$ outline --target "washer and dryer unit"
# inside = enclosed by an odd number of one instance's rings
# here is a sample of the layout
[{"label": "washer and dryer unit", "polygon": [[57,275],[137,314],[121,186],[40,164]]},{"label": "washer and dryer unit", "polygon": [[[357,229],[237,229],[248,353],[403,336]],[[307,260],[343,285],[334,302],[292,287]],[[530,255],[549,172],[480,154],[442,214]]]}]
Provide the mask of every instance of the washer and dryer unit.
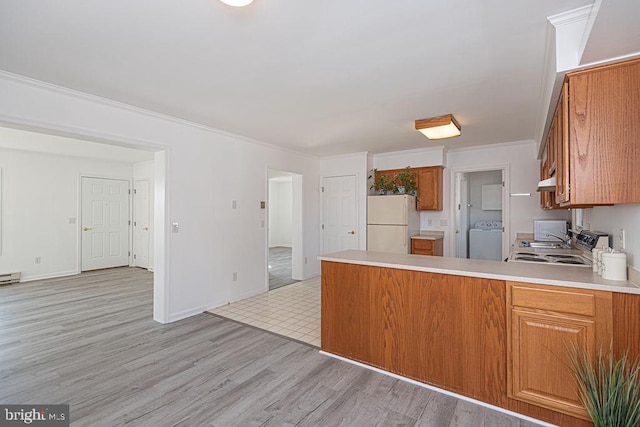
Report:
[{"label": "washer and dryer unit", "polygon": [[498,260],[502,259],[502,221],[480,221],[475,223],[473,228],[469,232],[469,259]]}]

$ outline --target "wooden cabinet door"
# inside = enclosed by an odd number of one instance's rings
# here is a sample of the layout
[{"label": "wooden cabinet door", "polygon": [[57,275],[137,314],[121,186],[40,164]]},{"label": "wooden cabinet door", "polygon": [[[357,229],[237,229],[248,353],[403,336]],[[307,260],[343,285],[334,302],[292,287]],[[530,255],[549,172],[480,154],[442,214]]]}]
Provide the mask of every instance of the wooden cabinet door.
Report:
[{"label": "wooden cabinet door", "polygon": [[443,239],[428,240],[426,239],[412,239],[411,253],[414,254],[434,256],[443,256]]},{"label": "wooden cabinet door", "polygon": [[556,202],[562,205],[570,202],[569,181],[569,169],[570,165],[569,158],[569,137],[568,132],[569,130],[567,108],[568,110],[568,84],[566,81],[563,86],[556,113],[559,126],[559,140],[556,146]]},{"label": "wooden cabinet door", "polygon": [[640,203],[640,146],[639,142],[640,136],[640,60],[633,60],[568,74],[569,91],[568,96],[570,163],[569,175],[571,205],[587,205],[629,203]]},{"label": "wooden cabinet door", "polygon": [[510,326],[510,335],[508,339],[508,368],[507,372],[509,397],[576,417],[590,419],[578,397],[576,381],[572,374],[569,349],[572,344],[593,355],[600,346],[608,346],[612,335],[612,296],[610,292],[593,291],[511,282],[507,282],[507,296],[508,322]]},{"label": "wooden cabinet door", "polygon": [[418,210],[428,210],[441,211],[443,208],[443,191],[442,187],[443,177],[443,168],[440,166],[433,167],[421,168],[418,171],[418,200],[417,204]]},{"label": "wooden cabinet door", "polygon": [[578,397],[576,382],[568,366],[567,347],[573,344],[588,351],[594,348],[594,321],[563,315],[553,315],[538,313],[513,308],[511,317],[512,327],[512,354],[513,360],[512,397],[528,402],[583,418],[589,419]]}]

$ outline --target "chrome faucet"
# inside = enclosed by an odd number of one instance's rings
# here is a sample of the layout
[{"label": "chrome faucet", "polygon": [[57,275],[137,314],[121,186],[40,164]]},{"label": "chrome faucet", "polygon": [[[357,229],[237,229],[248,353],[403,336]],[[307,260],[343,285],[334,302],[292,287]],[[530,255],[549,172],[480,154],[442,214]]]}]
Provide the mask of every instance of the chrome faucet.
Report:
[{"label": "chrome faucet", "polygon": [[569,247],[571,246],[571,236],[567,233],[563,233],[565,237],[561,237],[552,233],[547,232],[546,235],[546,237],[554,237],[562,241]]}]

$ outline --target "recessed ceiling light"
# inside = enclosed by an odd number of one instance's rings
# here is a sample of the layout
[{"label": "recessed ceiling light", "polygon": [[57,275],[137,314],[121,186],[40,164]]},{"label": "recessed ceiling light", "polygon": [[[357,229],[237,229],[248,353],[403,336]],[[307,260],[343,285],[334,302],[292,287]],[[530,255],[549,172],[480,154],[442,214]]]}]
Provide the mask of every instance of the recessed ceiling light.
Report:
[{"label": "recessed ceiling light", "polygon": [[433,118],[418,120],[415,121],[415,129],[418,130],[430,139],[441,139],[461,136],[461,127],[451,113],[443,116]]},{"label": "recessed ceiling light", "polygon": [[231,6],[238,7],[243,7],[248,5],[252,3],[254,1],[252,0],[220,0],[224,3]]}]

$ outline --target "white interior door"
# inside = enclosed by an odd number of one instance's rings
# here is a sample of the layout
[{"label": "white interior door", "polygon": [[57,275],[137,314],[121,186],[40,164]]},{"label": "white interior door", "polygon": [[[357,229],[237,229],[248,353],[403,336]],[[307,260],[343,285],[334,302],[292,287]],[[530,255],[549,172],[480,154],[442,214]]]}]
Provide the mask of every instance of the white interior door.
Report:
[{"label": "white interior door", "polygon": [[134,183],[134,214],[133,231],[134,235],[133,244],[133,265],[145,269],[149,267],[150,237],[150,218],[150,181],[146,179],[144,180],[136,180]]},{"label": "white interior door", "polygon": [[130,183],[126,180],[119,180],[83,177],[81,183],[81,230],[82,235],[81,242],[81,270],[84,271],[129,265],[129,195]]},{"label": "white interior door", "polygon": [[357,248],[357,212],[356,179],[356,175],[346,175],[348,176],[327,177],[323,178],[323,252],[328,253],[343,250]]}]

